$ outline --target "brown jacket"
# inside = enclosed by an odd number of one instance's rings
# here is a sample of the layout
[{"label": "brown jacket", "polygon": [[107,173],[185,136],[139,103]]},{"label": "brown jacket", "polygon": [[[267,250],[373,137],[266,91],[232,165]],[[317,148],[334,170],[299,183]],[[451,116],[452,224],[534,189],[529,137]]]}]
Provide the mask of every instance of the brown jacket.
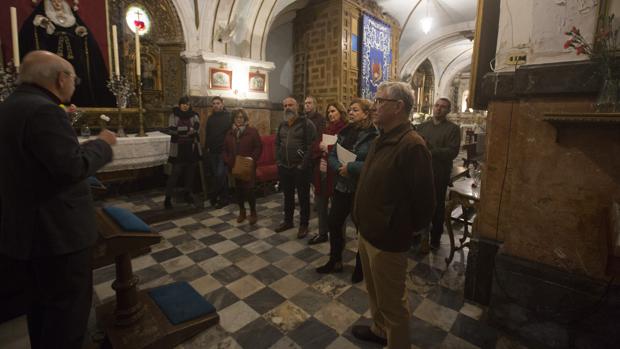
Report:
[{"label": "brown jacket", "polygon": [[363,237],[374,246],[379,249],[392,252],[405,252],[411,247],[412,233],[427,226],[431,220],[435,207],[435,195],[431,157],[423,139],[414,131],[412,126],[407,122],[386,133],[381,134],[372,144],[361,173],[357,188],[352,217]]}]

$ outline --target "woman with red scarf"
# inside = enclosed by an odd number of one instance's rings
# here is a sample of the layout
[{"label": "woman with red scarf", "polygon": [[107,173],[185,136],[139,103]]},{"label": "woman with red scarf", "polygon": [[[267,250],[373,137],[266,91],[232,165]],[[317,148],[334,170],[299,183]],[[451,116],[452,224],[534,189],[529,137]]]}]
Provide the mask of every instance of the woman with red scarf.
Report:
[{"label": "woman with red scarf", "polygon": [[[308,241],[309,245],[317,244],[328,241],[328,214],[329,198],[333,195],[335,171],[327,166],[327,154],[334,145],[327,145],[323,142],[321,142],[318,149],[313,149],[313,151],[321,153],[314,158],[321,156],[319,166],[315,166],[314,171],[313,185],[315,190],[315,199],[317,208],[319,227],[319,232]],[[327,104],[326,113],[328,123],[323,133],[336,136],[347,124],[347,114],[344,106],[339,102]]]}]

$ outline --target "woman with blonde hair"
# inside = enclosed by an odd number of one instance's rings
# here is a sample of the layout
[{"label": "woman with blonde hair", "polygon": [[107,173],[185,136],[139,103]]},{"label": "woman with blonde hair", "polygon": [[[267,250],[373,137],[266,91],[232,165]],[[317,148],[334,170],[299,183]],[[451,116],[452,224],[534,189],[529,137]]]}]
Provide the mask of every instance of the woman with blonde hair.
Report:
[{"label": "woman with blonde hair", "polygon": [[[330,258],[326,264],[316,269],[317,273],[329,273],[343,271],[342,256],[345,244],[345,233],[344,224],[352,209],[357,182],[372,142],[379,134],[372,122],[370,113],[372,104],[368,99],[353,99],[349,106],[349,123],[338,135],[337,144],[356,155],[356,160],[344,164],[338,157],[335,146],[329,153],[328,160],[328,166],[337,173],[333,197],[328,219],[330,247]],[[354,283],[361,281],[363,277],[359,255],[356,255],[356,264],[352,279]]]}]

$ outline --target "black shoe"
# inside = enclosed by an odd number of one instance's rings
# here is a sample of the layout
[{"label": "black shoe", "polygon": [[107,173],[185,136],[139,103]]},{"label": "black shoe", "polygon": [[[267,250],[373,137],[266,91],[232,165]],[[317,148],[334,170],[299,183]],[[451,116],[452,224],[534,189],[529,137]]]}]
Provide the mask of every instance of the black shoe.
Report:
[{"label": "black shoe", "polygon": [[169,197],[165,197],[164,204],[165,209],[172,209],[173,207],[171,202],[171,198]]},{"label": "black shoe", "polygon": [[307,236],[308,232],[308,227],[306,226],[300,226],[298,230],[297,238],[300,239],[302,239]]},{"label": "black shoe", "polygon": [[371,330],[369,326],[357,325],[352,327],[352,333],[355,338],[365,341],[377,343],[383,346],[387,346],[387,339],[378,336],[374,334]]},{"label": "black shoe", "polygon": [[363,279],[363,272],[361,262],[361,258],[359,252],[356,255],[356,261],[354,269],[354,272],[352,273],[351,280],[353,284],[361,282]]},{"label": "black shoe", "polygon": [[324,265],[315,269],[317,273],[324,274],[338,272],[342,272],[343,268],[342,262],[340,261],[337,262],[331,259],[329,259],[327,263]]},{"label": "black shoe", "polygon": [[281,224],[274,230],[276,233],[280,233],[289,229],[293,228],[293,225],[294,224],[285,222]]},{"label": "black shoe", "polygon": [[308,240],[308,245],[313,245],[321,243],[328,241],[328,237],[327,234],[317,234]]}]

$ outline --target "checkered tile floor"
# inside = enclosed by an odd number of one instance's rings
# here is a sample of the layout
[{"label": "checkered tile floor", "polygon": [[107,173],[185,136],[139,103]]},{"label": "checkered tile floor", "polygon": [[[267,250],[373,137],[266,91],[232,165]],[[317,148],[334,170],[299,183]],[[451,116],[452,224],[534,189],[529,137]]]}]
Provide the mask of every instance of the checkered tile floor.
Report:
[{"label": "checkered tile floor", "polygon": [[[348,241],[344,255],[345,269],[342,273],[326,275],[317,274],[314,269],[327,261],[329,243],[308,246],[306,240],[296,239],[296,228],[279,234],[272,231],[282,219],[281,194],[274,194],[258,200],[259,222],[254,227],[236,222],[236,204],[218,210],[208,209],[194,215],[153,225],[163,238],[162,242],[152,247],[150,254],[133,259],[134,273],[140,277],[140,289],[154,287],[176,281],[188,281],[198,292],[215,305],[220,316],[220,323],[182,344],[179,348],[379,348],[357,340],[350,334],[353,324],[370,324],[370,318],[364,282],[352,286],[350,280],[357,247],[354,230],[350,225],[347,230]],[[444,259],[450,247],[444,234],[440,251],[423,256],[414,250],[410,253],[408,287],[413,316],[410,322],[412,348],[526,348],[483,322],[484,309],[464,301],[463,292],[466,253],[457,253],[454,262],[446,269]],[[160,190],[130,196],[123,196],[104,201],[103,205],[121,206],[135,212],[163,207],[163,195]],[[94,306],[113,299],[111,284],[115,276],[114,265],[94,271]],[[93,309],[89,332],[91,339],[101,340],[101,332],[96,329]],[[316,232],[317,218],[313,216],[310,222],[311,233]],[[0,340],[4,332],[0,326]]]}]

